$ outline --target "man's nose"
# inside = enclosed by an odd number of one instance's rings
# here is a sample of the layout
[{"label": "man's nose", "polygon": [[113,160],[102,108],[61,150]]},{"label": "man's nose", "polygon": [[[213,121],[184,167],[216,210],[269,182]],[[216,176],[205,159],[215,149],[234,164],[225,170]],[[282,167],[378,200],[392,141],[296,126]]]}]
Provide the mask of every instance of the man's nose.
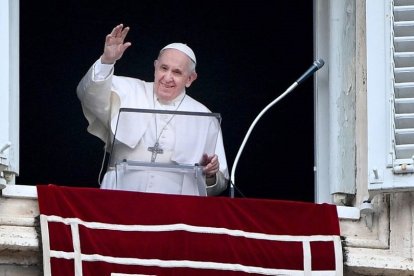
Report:
[{"label": "man's nose", "polygon": [[166,71],[164,77],[166,80],[172,80],[173,76],[172,72],[170,71]]}]

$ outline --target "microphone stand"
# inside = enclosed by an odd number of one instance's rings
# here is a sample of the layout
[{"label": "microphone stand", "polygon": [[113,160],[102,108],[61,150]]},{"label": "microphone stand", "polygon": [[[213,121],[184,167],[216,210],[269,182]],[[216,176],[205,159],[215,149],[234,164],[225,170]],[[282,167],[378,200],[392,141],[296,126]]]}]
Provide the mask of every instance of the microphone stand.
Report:
[{"label": "microphone stand", "polygon": [[323,67],[324,63],[323,59],[319,59],[314,61],[313,65],[296,81],[278,97],[266,106],[257,116],[251,125],[247,132],[235,158],[231,172],[230,183],[230,197],[234,199],[234,189],[236,188],[235,183],[235,172],[239,159],[247,141],[253,129],[259,120],[267,110],[271,108],[271,107],[282,99],[293,90],[301,83],[306,79],[312,75],[318,70]]}]

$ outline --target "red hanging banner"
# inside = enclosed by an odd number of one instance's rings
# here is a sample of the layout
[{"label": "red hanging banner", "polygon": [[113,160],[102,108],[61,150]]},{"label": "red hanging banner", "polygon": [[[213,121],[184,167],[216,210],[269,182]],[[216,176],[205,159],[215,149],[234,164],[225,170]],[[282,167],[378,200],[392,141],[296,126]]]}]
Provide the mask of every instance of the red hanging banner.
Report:
[{"label": "red hanging banner", "polygon": [[335,205],[273,200],[238,198],[183,196],[107,190],[91,188],[74,188],[51,185],[37,185],[40,214],[43,253],[44,275],[126,275],[300,275],[342,275],[343,265],[338,215]]}]

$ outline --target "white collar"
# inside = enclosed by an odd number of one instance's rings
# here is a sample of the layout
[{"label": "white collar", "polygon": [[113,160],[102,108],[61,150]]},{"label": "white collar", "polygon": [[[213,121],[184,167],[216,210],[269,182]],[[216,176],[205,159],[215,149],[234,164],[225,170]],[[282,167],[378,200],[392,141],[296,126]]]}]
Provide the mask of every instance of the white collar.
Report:
[{"label": "white collar", "polygon": [[180,93],[176,98],[171,101],[163,102],[162,103],[157,96],[156,101],[159,105],[163,106],[174,107],[175,107],[179,105],[185,96],[186,95],[185,91],[181,93]]}]

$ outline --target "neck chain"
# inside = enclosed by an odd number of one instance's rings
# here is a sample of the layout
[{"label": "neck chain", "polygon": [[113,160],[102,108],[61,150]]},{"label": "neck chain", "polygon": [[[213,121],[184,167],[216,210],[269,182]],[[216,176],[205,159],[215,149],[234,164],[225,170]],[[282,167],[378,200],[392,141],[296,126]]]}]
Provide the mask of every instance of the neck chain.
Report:
[{"label": "neck chain", "polygon": [[[171,117],[163,127],[161,130],[159,134],[158,135],[157,124],[157,115],[156,113],[154,117],[155,125],[155,137],[156,139],[153,147],[148,147],[148,151],[152,152],[151,161],[151,162],[155,162],[158,153],[159,154],[163,154],[163,149],[161,148],[159,144],[159,140],[162,134],[165,129],[169,124],[175,116],[177,114],[173,114]],[[175,111],[177,111],[181,105],[186,95],[184,95],[180,101]],[[153,106],[155,110],[155,94],[153,94]]]}]

